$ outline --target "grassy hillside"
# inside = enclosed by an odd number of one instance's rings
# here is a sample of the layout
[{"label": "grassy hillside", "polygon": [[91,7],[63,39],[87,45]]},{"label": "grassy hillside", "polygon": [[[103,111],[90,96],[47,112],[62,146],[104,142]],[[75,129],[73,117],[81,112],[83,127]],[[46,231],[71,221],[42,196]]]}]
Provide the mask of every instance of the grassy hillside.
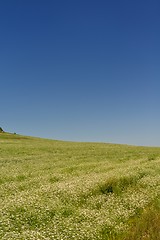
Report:
[{"label": "grassy hillside", "polygon": [[0,239],[5,240],[69,240],[98,240],[116,239],[137,240],[160,239],[160,202],[159,198],[160,192],[160,148],[135,147],[131,146],[97,143],[77,143],[39,139],[4,133],[0,133]]}]

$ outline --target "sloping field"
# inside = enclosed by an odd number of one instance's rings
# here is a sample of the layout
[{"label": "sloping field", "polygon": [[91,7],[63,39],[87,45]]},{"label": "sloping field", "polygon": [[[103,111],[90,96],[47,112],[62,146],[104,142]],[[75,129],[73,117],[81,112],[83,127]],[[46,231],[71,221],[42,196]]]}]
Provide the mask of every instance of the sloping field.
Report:
[{"label": "sloping field", "polygon": [[2,133],[0,135],[0,239],[5,240],[70,240],[74,239],[78,240],[133,239],[160,239],[160,203],[159,199],[160,193],[160,148],[135,147],[131,146],[97,143],[77,143],[47,140],[16,135],[12,134]]}]

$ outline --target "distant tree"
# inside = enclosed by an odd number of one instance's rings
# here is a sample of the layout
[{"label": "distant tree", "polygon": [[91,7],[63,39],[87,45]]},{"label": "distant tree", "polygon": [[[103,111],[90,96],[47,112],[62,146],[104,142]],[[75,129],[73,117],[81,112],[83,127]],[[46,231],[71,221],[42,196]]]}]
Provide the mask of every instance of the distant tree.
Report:
[{"label": "distant tree", "polygon": [[4,132],[2,128],[0,126],[0,132]]}]

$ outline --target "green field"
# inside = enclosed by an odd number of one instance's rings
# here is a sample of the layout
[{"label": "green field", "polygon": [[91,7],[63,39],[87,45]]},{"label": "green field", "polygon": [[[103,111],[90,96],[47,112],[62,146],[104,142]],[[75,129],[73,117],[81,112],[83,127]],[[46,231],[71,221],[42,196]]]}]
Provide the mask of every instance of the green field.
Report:
[{"label": "green field", "polygon": [[160,239],[160,148],[138,147],[114,144],[94,143],[80,143],[49,140],[21,136],[13,134],[4,133],[0,133],[0,239],[3,240],[68,240],[98,240],[116,239],[137,240]]}]

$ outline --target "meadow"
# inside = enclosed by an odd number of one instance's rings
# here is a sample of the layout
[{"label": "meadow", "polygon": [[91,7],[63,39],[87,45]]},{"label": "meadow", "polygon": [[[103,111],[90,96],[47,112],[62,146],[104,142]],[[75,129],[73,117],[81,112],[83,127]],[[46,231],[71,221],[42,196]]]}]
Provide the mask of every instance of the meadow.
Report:
[{"label": "meadow", "polygon": [[140,147],[124,145],[99,143],[85,143],[58,141],[28,137],[6,133],[0,133],[0,239],[3,240],[111,240],[139,240],[160,239],[160,148],[146,147]]}]

